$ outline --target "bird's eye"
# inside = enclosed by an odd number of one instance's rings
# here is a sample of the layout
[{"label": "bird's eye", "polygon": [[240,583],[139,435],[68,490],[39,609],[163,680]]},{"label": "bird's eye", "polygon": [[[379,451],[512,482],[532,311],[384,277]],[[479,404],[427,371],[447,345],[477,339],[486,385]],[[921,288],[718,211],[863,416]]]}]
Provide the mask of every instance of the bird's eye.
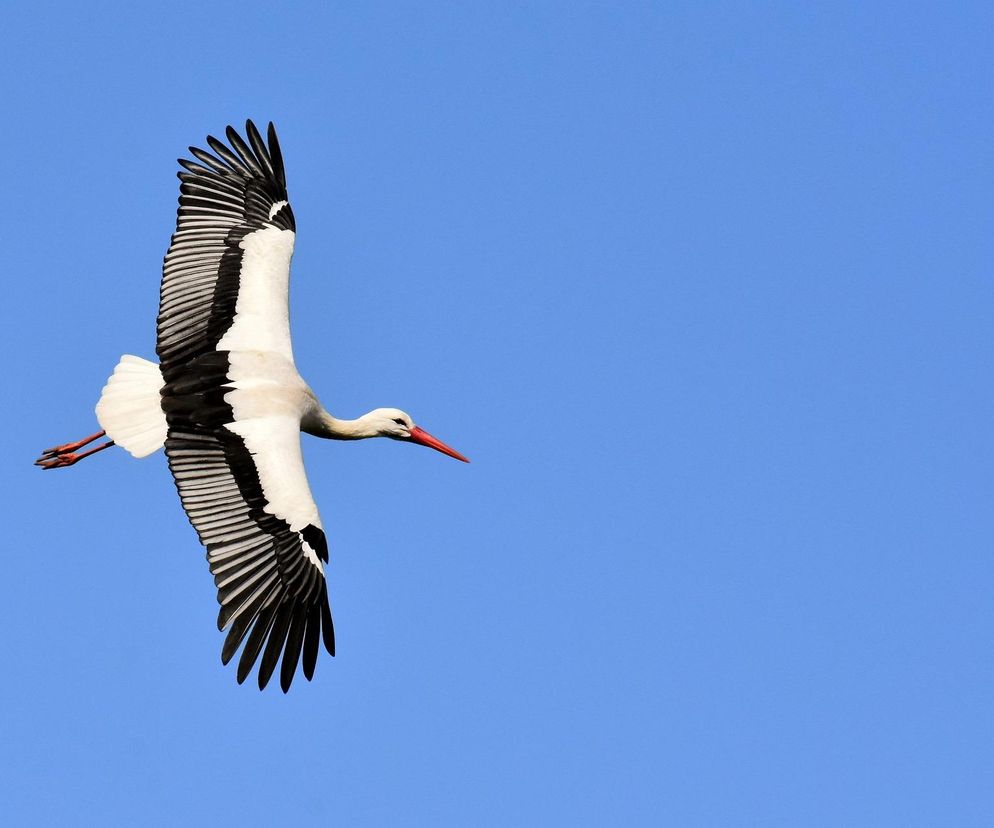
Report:
[{"label": "bird's eye", "polygon": [[404,426],[406,425],[405,421],[400,418],[396,418],[392,421],[399,425]]}]

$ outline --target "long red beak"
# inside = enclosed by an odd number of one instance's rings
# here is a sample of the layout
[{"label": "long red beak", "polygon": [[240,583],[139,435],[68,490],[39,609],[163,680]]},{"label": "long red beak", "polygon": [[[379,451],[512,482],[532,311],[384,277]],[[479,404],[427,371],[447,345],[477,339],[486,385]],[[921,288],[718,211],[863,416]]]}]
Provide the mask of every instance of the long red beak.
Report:
[{"label": "long red beak", "polygon": [[419,427],[415,426],[410,429],[410,437],[412,441],[421,445],[429,447],[456,459],[467,463],[471,462],[466,457],[459,453]]}]

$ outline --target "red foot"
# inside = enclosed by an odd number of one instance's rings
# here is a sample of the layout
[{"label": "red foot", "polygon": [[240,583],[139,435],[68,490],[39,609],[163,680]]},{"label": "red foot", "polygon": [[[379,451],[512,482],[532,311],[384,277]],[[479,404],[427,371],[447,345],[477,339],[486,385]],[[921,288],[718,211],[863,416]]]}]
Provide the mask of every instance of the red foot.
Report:
[{"label": "red foot", "polygon": [[76,450],[105,435],[104,430],[81,440],[57,446],[44,451],[39,459],[35,461],[35,465],[39,466],[45,470],[68,467],[93,454],[115,445],[114,441],[109,441],[85,452],[76,455]]},{"label": "red foot", "polygon": [[43,456],[34,462],[45,470],[57,468],[68,467],[78,462],[81,457],[73,453],[59,454],[51,456]]}]

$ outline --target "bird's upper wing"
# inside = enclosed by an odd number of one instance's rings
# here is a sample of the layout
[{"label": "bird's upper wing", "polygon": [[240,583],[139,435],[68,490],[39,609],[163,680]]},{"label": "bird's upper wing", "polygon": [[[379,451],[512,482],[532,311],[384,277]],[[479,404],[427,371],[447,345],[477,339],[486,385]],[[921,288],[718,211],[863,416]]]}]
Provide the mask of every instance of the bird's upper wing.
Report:
[{"label": "bird's upper wing", "polygon": [[302,652],[305,677],[312,678],[321,637],[328,652],[334,656],[334,634],[323,565],[328,559],[327,544],[305,474],[300,445],[299,419],[279,413],[236,421],[230,406],[229,353],[217,351],[198,358],[163,388],[163,407],[170,427],[164,448],[182,503],[204,546],[218,592],[220,630],[231,626],[222,649],[222,662],[227,663],[245,640],[237,671],[239,684],[248,676],[265,644],[258,676],[260,690],[267,684],[282,653],[281,687],[288,690]]},{"label": "bird's upper wing", "polygon": [[178,173],[181,182],[177,226],[164,260],[157,325],[157,352],[166,383],[190,360],[212,350],[257,350],[278,352],[292,362],[287,301],[290,262],[295,238],[295,221],[288,200],[283,159],[273,124],[269,124],[266,144],[251,120],[246,123],[247,144],[230,125],[225,132],[231,148],[210,135],[206,141],[214,153],[193,147],[189,150],[198,161],[178,160],[184,170]]}]

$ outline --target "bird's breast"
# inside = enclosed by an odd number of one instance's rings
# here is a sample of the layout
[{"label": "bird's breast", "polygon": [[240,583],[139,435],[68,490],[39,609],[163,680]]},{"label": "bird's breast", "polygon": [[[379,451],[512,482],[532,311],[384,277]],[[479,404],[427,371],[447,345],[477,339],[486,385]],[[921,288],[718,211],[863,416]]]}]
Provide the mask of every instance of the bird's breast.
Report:
[{"label": "bird's breast", "polygon": [[288,416],[300,420],[313,404],[313,394],[297,371],[295,365],[282,354],[269,351],[235,351],[229,353],[228,385],[233,389],[225,394],[225,400],[231,407],[236,421],[257,417]]}]

